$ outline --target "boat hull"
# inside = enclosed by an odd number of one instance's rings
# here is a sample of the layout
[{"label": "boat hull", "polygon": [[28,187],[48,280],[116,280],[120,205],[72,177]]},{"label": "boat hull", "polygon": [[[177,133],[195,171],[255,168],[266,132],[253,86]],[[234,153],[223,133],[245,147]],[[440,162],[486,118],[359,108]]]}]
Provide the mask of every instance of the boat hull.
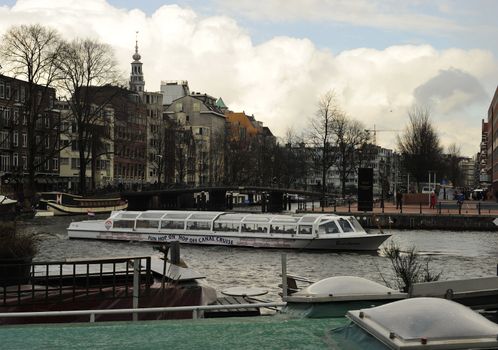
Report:
[{"label": "boat hull", "polygon": [[[343,237],[325,238],[290,238],[274,236],[260,237],[251,237],[239,235],[225,235],[217,233],[208,232],[190,233],[164,233],[152,232],[116,231],[106,230],[102,222],[89,229],[85,228],[68,227],[68,238],[115,240],[130,241],[139,241],[157,243],[176,241],[186,244],[231,246],[246,247],[269,248],[299,249],[312,250],[357,251],[376,251],[385,240],[390,237],[390,234],[372,234]],[[92,222],[87,222],[86,226],[92,225]]]},{"label": "boat hull", "polygon": [[89,213],[98,214],[105,213],[109,213],[113,211],[125,210],[128,206],[128,203],[124,203],[119,205],[112,206],[98,207],[87,207],[69,206],[55,203],[51,202],[47,202],[47,210],[54,213],[52,214],[57,216],[62,215],[85,215]]}]

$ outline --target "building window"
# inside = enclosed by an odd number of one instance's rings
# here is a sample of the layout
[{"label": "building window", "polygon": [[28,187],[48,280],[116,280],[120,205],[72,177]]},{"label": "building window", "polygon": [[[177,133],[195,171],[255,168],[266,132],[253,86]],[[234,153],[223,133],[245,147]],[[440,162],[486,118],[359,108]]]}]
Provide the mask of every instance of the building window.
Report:
[{"label": "building window", "polygon": [[1,131],[0,134],[0,148],[7,149],[11,148],[10,147],[9,132],[7,131]]},{"label": "building window", "polygon": [[0,98],[5,98],[5,85],[4,81],[0,81]]},{"label": "building window", "polygon": [[18,131],[14,131],[13,134],[13,145],[14,147],[18,147]]},{"label": "building window", "polygon": [[21,102],[25,102],[26,93],[25,92],[25,88],[26,87],[22,86],[20,88],[20,98]]},{"label": "building window", "polygon": [[69,158],[67,158],[63,157],[65,158],[60,158],[60,164],[61,166],[65,165],[69,165]]},{"label": "building window", "polygon": [[13,112],[13,121],[14,125],[19,125],[19,112],[18,108],[15,108]]},{"label": "building window", "polygon": [[11,97],[11,88],[10,83],[8,83],[6,84],[5,97],[6,99],[10,99]]},{"label": "building window", "polygon": [[71,158],[71,169],[79,169],[80,165],[79,167],[80,159],[78,158]]},{"label": "building window", "polygon": [[26,156],[22,156],[22,166],[23,170],[27,170],[27,158]]},{"label": "building window", "polygon": [[10,171],[10,159],[9,155],[1,155],[0,158],[0,170],[4,172]]},{"label": "building window", "polygon": [[47,159],[44,163],[44,170],[47,170],[47,172],[50,168],[50,161],[48,160]]},{"label": "building window", "polygon": [[53,158],[53,169],[54,171],[58,171],[59,167],[59,159],[57,158]]},{"label": "building window", "polygon": [[50,119],[49,117],[45,117],[45,127],[48,128],[50,127]]},{"label": "building window", "polygon": [[4,108],[3,113],[2,121],[4,126],[10,126],[10,108]]},{"label": "building window", "polygon": [[17,168],[19,165],[19,158],[18,153],[14,153],[13,156],[13,160],[12,164],[14,168]]},{"label": "building window", "polygon": [[193,105],[193,111],[196,112],[200,112],[200,103],[198,102],[194,102]]},{"label": "building window", "polygon": [[26,148],[27,146],[27,135],[28,134],[24,133],[22,135],[22,147]]},{"label": "building window", "polygon": [[46,137],[45,140],[45,147],[48,148],[50,147],[50,141],[49,137]]}]

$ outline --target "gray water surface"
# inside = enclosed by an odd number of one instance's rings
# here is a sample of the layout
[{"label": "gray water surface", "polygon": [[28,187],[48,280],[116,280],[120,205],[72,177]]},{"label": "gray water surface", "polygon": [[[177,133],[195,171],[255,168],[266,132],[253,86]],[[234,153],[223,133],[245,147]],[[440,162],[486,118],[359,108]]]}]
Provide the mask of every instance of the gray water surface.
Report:
[{"label": "gray water surface", "polygon": [[[205,275],[207,283],[220,291],[226,288],[236,286],[248,286],[263,287],[269,291],[268,299],[276,299],[279,291],[278,285],[281,281],[281,253],[287,253],[288,273],[304,276],[313,280],[334,276],[349,275],[364,277],[382,283],[383,278],[392,283],[392,272],[389,260],[379,254],[318,252],[287,250],[206,246],[181,245],[181,254],[188,266]],[[441,280],[495,276],[498,262],[498,232],[404,231],[386,230],[394,235],[389,239],[397,241],[404,250],[414,246],[420,254],[431,259],[430,265],[433,271],[442,273]],[[143,255],[156,254],[152,244],[144,243],[116,242],[84,240],[68,240],[66,230],[70,222],[85,220],[85,217],[53,217],[51,218],[39,218],[20,223],[21,230],[50,233],[40,241],[39,252],[35,259],[39,261],[56,260],[71,258],[89,258],[122,257],[128,255]]]}]

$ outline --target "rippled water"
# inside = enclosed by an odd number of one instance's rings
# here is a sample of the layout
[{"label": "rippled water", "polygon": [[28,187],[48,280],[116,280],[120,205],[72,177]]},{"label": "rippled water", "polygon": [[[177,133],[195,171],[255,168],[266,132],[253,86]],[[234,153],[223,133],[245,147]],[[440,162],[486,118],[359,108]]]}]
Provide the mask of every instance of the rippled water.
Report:
[{"label": "rippled water", "polygon": [[[263,287],[269,290],[269,299],[276,299],[279,289],[281,266],[281,253],[287,253],[288,273],[304,276],[314,280],[337,275],[351,275],[365,277],[375,281],[382,282],[381,272],[389,281],[391,274],[390,264],[387,259],[376,254],[315,252],[287,250],[181,245],[181,255],[189,266],[206,276],[206,282],[219,291],[227,287],[240,286],[250,286]],[[392,230],[392,239],[396,241],[405,249],[415,246],[418,252],[431,258],[430,265],[434,271],[442,271],[442,279],[471,278],[496,275],[498,259],[498,232],[404,231]],[[145,243],[114,242],[81,240],[68,240],[66,230],[71,221],[80,221],[86,218],[66,217],[40,218],[21,223],[22,230],[52,233],[40,242],[40,250],[35,260],[56,260],[70,258],[113,257],[117,256],[154,254],[153,245]]]}]

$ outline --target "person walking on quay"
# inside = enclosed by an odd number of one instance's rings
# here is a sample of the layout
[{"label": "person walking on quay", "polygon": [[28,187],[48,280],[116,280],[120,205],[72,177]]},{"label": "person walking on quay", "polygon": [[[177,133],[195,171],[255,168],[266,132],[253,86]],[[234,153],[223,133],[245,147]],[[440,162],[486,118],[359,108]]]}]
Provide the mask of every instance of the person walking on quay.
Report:
[{"label": "person walking on quay", "polygon": [[402,205],[402,192],[398,190],[396,194],[396,209],[400,209]]},{"label": "person walking on quay", "polygon": [[434,191],[432,191],[430,195],[430,208],[433,209],[436,207],[436,196]]}]

